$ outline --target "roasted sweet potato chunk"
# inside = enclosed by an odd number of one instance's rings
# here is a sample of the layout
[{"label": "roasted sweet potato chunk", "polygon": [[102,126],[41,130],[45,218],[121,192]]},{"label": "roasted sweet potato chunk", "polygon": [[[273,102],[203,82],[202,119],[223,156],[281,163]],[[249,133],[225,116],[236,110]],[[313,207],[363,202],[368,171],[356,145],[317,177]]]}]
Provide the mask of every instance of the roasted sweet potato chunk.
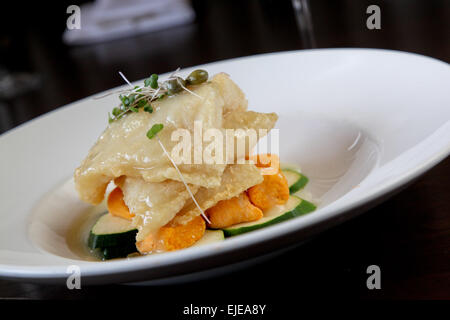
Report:
[{"label": "roasted sweet potato chunk", "polygon": [[282,204],[286,203],[289,197],[289,188],[288,183],[286,179],[280,170],[277,174],[271,175],[264,175],[264,181],[261,183],[252,187],[248,191],[248,195],[252,204],[264,211],[276,205]]},{"label": "roasted sweet potato chunk", "polygon": [[254,162],[255,166],[259,168],[261,174],[266,175],[270,175],[277,174],[280,170],[280,163],[278,155],[267,153],[269,154],[264,154],[252,155],[247,157],[247,160],[251,160]]},{"label": "roasted sweet potato chunk", "polygon": [[150,234],[143,240],[136,243],[137,250],[142,253],[147,253],[160,250],[163,251],[172,251],[186,248],[192,245],[204,235],[206,227],[205,221],[201,216],[197,216],[187,223],[185,224],[177,224],[170,222],[159,230],[156,236]]},{"label": "roasted sweet potato chunk", "polygon": [[122,190],[118,187],[117,187],[109,194],[108,198],[107,203],[108,210],[111,215],[123,218],[131,221],[134,216],[134,214],[130,212],[123,199],[123,194]]},{"label": "roasted sweet potato chunk", "polygon": [[239,196],[226,200],[219,201],[215,206],[207,210],[206,213],[211,223],[209,226],[213,228],[224,228],[236,224],[244,222],[254,221],[262,218],[263,214],[261,210],[253,205],[249,200],[248,195],[244,192],[239,195]]}]

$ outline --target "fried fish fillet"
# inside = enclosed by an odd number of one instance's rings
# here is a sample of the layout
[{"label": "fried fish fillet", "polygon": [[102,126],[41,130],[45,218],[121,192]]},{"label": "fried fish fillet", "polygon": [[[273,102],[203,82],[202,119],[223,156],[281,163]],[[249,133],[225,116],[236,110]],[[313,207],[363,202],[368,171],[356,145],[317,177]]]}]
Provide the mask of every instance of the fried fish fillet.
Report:
[{"label": "fried fish fillet", "polygon": [[[154,110],[152,114],[142,111],[130,114],[110,124],[100,137],[80,166],[75,172],[75,184],[82,200],[95,204],[102,202],[107,184],[113,179],[122,175],[133,177],[139,177],[149,182],[161,182],[167,179],[181,180],[156,139],[150,140],[145,135],[154,123],[162,123],[165,127],[158,135],[163,144],[169,152],[178,142],[171,139],[172,131],[179,129],[186,129],[193,135],[194,121],[201,121],[203,130],[222,127],[224,100],[216,83],[210,82],[199,86],[192,91],[201,98],[184,91],[172,97],[167,97],[160,101],[156,101],[152,103]],[[215,186],[219,185],[225,165],[190,164],[183,164],[178,167],[188,183],[204,186]]]},{"label": "fried fish fillet", "polygon": [[[238,128],[240,124],[245,125],[244,129],[261,128],[271,130],[277,118],[275,114],[263,114],[244,111],[247,105],[244,94],[225,74],[215,75],[211,81],[192,89],[200,98],[187,92],[183,92],[175,96],[154,102],[154,112],[150,114],[142,111],[126,115],[125,117],[110,124],[100,137],[80,166],[75,172],[75,184],[81,199],[92,204],[97,204],[102,201],[108,183],[115,178],[124,175],[130,177],[139,177],[148,182],[161,182],[167,179],[181,181],[180,177],[168,158],[162,151],[157,139],[149,140],[146,136],[146,132],[155,123],[164,123],[164,129],[158,135],[165,148],[170,152],[179,142],[172,139],[172,133],[181,128],[189,131],[193,137],[194,121],[201,121],[203,131],[213,128],[222,130],[226,128],[233,129]],[[195,185],[208,188],[220,185],[221,177],[227,163],[234,159],[245,156],[241,154],[231,156],[222,163],[179,164],[179,168],[186,182]],[[204,150],[210,142],[201,141]],[[227,111],[224,115],[224,107]]]}]

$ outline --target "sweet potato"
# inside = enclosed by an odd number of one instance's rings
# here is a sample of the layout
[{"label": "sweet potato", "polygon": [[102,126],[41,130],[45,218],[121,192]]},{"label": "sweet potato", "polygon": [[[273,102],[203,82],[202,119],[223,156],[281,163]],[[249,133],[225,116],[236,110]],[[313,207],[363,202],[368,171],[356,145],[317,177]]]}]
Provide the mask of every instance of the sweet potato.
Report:
[{"label": "sweet potato", "polygon": [[211,223],[209,226],[213,228],[224,228],[236,224],[244,222],[254,221],[262,218],[263,214],[261,210],[253,205],[249,200],[248,195],[244,192],[239,195],[239,196],[226,200],[219,201],[215,206],[207,210],[206,213]]},{"label": "sweet potato", "polygon": [[280,170],[277,174],[271,175],[263,175],[264,180],[263,182],[248,189],[248,195],[252,204],[264,211],[265,210],[269,209],[275,205],[283,204],[286,203],[289,197],[289,188],[288,183],[286,179]]},{"label": "sweet potato", "polygon": [[170,222],[159,230],[156,235],[150,234],[143,240],[136,243],[137,250],[142,253],[147,253],[155,251],[172,251],[186,248],[192,245],[202,237],[205,232],[206,226],[205,222],[201,216],[197,216],[187,223],[185,224],[177,224]]},{"label": "sweet potato", "polygon": [[248,155],[247,160],[251,160],[254,162],[255,166],[259,168],[262,175],[272,175],[277,174],[280,170],[280,163],[279,158],[276,154],[272,154],[268,153],[269,154],[261,154],[249,156]]},{"label": "sweet potato", "polygon": [[134,216],[134,214],[130,212],[123,199],[123,194],[122,190],[118,187],[117,187],[109,194],[108,198],[107,203],[108,210],[111,215],[123,218],[131,221]]}]

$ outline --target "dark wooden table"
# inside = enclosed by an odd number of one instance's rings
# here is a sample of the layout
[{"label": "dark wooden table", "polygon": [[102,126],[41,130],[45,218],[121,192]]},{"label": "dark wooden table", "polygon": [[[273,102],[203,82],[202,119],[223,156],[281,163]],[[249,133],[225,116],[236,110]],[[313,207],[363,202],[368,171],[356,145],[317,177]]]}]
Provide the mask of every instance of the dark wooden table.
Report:
[{"label": "dark wooden table", "polygon": [[[63,286],[41,285],[0,280],[0,298],[17,299],[107,299],[121,297],[133,298],[144,297],[150,301],[172,301],[175,309],[187,304],[207,301],[217,303],[267,303],[274,310],[288,307],[274,304],[285,294],[290,303],[310,298],[331,299],[450,299],[450,160],[447,158],[403,191],[382,204],[362,215],[320,235],[309,242],[272,260],[244,270],[209,280],[165,287],[135,287],[119,285],[84,287],[80,290],[68,290]],[[121,84],[122,80],[116,75],[118,70],[123,71],[131,81],[143,78],[152,73],[161,73],[181,67],[235,57],[276,51],[304,49],[290,1],[194,1],[197,18],[196,23],[155,33],[90,46],[69,48],[61,43],[61,33],[65,26],[65,9],[71,2],[63,1],[51,7],[32,7],[21,11],[24,18],[18,22],[15,15],[3,21],[0,42],[1,66],[13,72],[22,71],[36,73],[42,81],[38,89],[11,99],[5,99],[0,106],[8,117],[4,122],[3,131],[65,104]],[[450,1],[337,1],[315,0],[310,3],[317,47],[358,47],[385,48],[419,53],[450,62]],[[366,9],[369,4],[377,4],[381,7],[382,30],[368,30],[365,24],[367,16]],[[368,290],[366,286],[366,267],[373,264],[381,267],[381,290]],[[30,23],[32,15],[45,18]]]}]

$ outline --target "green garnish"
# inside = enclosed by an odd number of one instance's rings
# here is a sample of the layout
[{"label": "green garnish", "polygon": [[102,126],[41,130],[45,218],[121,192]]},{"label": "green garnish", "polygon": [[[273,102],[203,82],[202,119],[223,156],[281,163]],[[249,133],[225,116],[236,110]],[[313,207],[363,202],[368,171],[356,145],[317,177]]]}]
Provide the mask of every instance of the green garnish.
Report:
[{"label": "green garnish", "polygon": [[116,117],[120,115],[121,111],[119,107],[115,107],[112,111],[112,115]]},{"label": "green garnish", "polygon": [[149,104],[147,102],[147,106],[146,104],[143,109],[145,112],[152,113],[153,111],[153,107]]},{"label": "green garnish", "polygon": [[160,100],[167,96],[170,96],[178,93],[184,90],[194,95],[198,96],[193,92],[186,88],[186,86],[200,84],[208,80],[208,73],[204,70],[195,70],[185,79],[184,79],[177,75],[179,69],[178,69],[164,81],[158,82],[159,76],[156,74],[152,74],[151,76],[144,80],[144,86],[132,86],[130,83],[120,71],[119,73],[130,86],[131,89],[120,90],[121,94],[119,96],[121,103],[118,108],[116,106],[108,116],[109,123],[122,118],[126,114],[129,112],[139,112],[140,108],[145,112],[152,113],[154,110],[151,103],[156,100]]},{"label": "green garnish", "polygon": [[140,108],[145,107],[148,103],[146,99],[142,99],[137,102],[137,107]]},{"label": "green garnish", "polygon": [[158,75],[154,74],[152,74],[150,78],[150,86],[151,88],[156,89],[158,88]]},{"label": "green garnish", "polygon": [[198,69],[194,71],[186,78],[186,84],[189,85],[196,85],[204,82],[207,81],[209,76],[207,71],[202,69]]},{"label": "green garnish", "polygon": [[150,86],[151,88],[156,89],[158,88],[158,75],[156,74],[152,74],[149,78],[145,79],[144,82],[145,87],[146,87]]},{"label": "green garnish", "polygon": [[182,91],[184,86],[185,86],[185,81],[181,78],[178,78],[167,81],[165,84],[165,86],[167,90],[167,94],[170,95],[170,96]]},{"label": "green garnish", "polygon": [[154,124],[150,130],[148,130],[147,134],[146,134],[149,139],[153,139],[156,135],[159,132],[164,128],[163,124]]}]

